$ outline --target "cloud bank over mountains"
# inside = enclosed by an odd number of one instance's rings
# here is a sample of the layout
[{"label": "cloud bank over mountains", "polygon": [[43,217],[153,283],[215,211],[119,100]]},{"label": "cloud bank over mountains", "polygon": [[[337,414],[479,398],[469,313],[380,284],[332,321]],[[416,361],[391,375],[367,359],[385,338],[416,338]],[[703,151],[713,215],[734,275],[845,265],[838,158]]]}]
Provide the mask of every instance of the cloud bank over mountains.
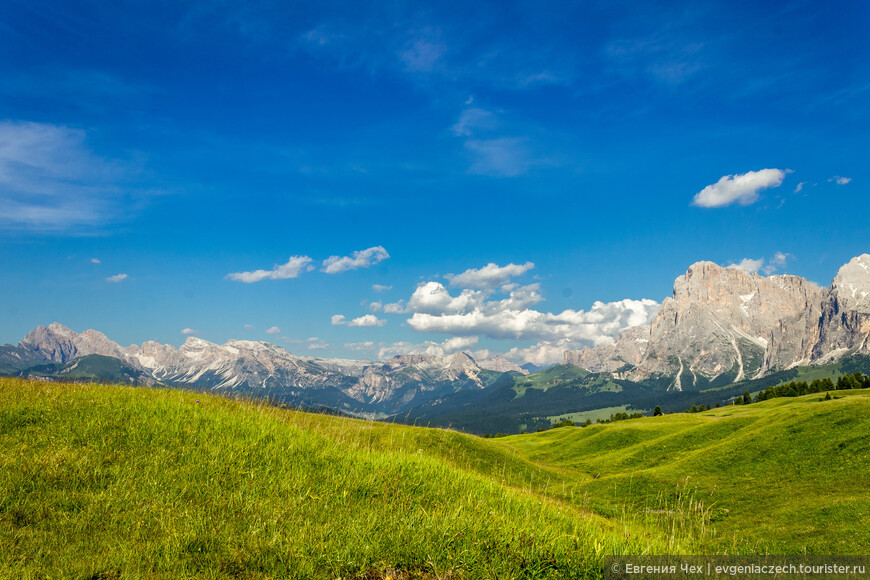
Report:
[{"label": "cloud bank over mountains", "polygon": [[[587,310],[570,309],[555,313],[534,307],[546,300],[539,283],[522,284],[512,281],[529,273],[536,266],[531,262],[501,266],[494,263],[445,276],[453,291],[440,281],[430,280],[419,283],[408,299],[384,305],[377,302],[372,310],[405,315],[404,323],[416,332],[450,335],[443,342],[427,341],[417,344],[404,341],[392,343],[349,343],[351,350],[377,352],[378,358],[400,354],[443,354],[467,349],[478,344],[482,337],[496,340],[534,342],[527,346],[512,346],[506,350],[505,357],[519,362],[552,363],[561,361],[564,350],[612,343],[628,327],[649,324],[658,312],[659,303],[649,299],[634,300],[628,299],[607,303],[597,301]],[[332,316],[332,325],[363,326],[380,326],[386,323],[370,313],[348,322],[345,315]],[[486,348],[476,354],[488,358],[492,353]]]}]

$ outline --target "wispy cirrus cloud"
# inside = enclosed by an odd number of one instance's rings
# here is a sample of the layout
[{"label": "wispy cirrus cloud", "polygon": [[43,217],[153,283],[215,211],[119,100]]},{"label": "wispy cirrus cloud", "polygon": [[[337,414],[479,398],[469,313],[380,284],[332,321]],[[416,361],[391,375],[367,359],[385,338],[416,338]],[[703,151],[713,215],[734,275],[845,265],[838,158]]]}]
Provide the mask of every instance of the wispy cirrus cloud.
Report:
[{"label": "wispy cirrus cloud", "polygon": [[286,264],[276,265],[270,270],[258,270],[232,273],[226,275],[226,279],[247,283],[252,283],[264,280],[271,280],[290,279],[298,277],[303,272],[315,269],[311,264],[312,258],[304,256],[291,256]]},{"label": "wispy cirrus cloud", "polygon": [[497,177],[513,177],[524,174],[536,163],[529,148],[527,139],[522,137],[500,137],[491,139],[471,139],[465,142],[464,147],[471,157],[472,161],[468,171],[473,174]]},{"label": "wispy cirrus cloud", "polygon": [[134,196],[144,197],[145,193],[138,189],[133,181],[140,168],[131,163],[99,156],[86,146],[86,131],[60,125],[6,120],[0,122],[0,227],[61,231],[83,226],[96,226],[118,218],[136,208]]}]

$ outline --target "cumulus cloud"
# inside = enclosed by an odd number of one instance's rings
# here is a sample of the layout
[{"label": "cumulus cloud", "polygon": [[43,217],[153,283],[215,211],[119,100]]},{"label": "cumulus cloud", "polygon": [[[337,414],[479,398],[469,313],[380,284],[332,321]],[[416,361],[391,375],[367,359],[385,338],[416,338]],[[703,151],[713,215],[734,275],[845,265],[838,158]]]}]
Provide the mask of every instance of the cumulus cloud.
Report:
[{"label": "cumulus cloud", "polygon": [[752,274],[757,274],[764,264],[764,259],[762,258],[757,259],[745,258],[740,261],[741,262],[731,264],[727,267],[729,268],[742,270]]},{"label": "cumulus cloud", "polygon": [[480,291],[466,289],[461,291],[460,295],[455,297],[451,296],[445,287],[439,282],[430,281],[422,284],[417,287],[408,302],[406,311],[428,313],[452,313],[466,311],[482,305],[487,295]]},{"label": "cumulus cloud", "polygon": [[383,303],[379,301],[376,301],[369,304],[369,310],[374,313],[379,312],[383,309]]},{"label": "cumulus cloud", "polygon": [[399,300],[398,302],[385,304],[383,308],[384,313],[402,313],[406,312],[404,300]]},{"label": "cumulus cloud", "polygon": [[531,309],[517,309],[503,308],[500,302],[490,303],[486,307],[463,313],[437,315],[415,312],[407,322],[413,330],[423,332],[441,332],[459,336],[482,335],[492,338],[522,340],[555,340],[564,339],[585,345],[612,344],[617,336],[626,328],[650,323],[658,311],[659,304],[652,300],[626,300],[611,303],[595,302],[589,310],[566,310],[558,314],[542,312]]},{"label": "cumulus cloud", "polygon": [[447,275],[450,285],[462,288],[490,289],[498,287],[509,282],[510,278],[519,276],[534,268],[534,262],[527,262],[521,265],[511,263],[505,266],[499,266],[494,263],[490,263],[483,267],[478,269],[469,269],[458,275]]},{"label": "cumulus cloud", "polygon": [[763,169],[759,171],[750,171],[744,174],[723,176],[717,183],[707,186],[693,198],[692,205],[710,208],[727,206],[736,203],[743,205],[749,205],[757,201],[759,191],[780,186],[786,174],[782,169]]},{"label": "cumulus cloud", "polygon": [[408,342],[397,342],[387,345],[381,345],[378,351],[378,359],[383,360],[401,355],[417,354],[431,356],[444,356],[460,351],[464,351],[477,344],[479,338],[475,337],[452,337],[440,343],[432,341],[427,341],[416,344]]},{"label": "cumulus cloud", "polygon": [[200,332],[191,328],[185,328],[181,330],[181,333],[185,335],[194,335],[199,333]]},{"label": "cumulus cloud", "polygon": [[345,316],[344,315],[336,314],[331,317],[331,323],[334,327],[335,326],[346,324]]},{"label": "cumulus cloud", "polygon": [[226,276],[227,279],[247,283],[251,283],[269,279],[275,280],[297,278],[302,272],[313,270],[312,259],[307,256],[291,256],[286,264],[280,265],[275,265],[272,270],[259,270],[244,272],[231,273]]},{"label": "cumulus cloud", "polygon": [[378,319],[375,315],[367,314],[354,319],[347,323],[348,326],[353,327],[377,327],[384,326],[387,321],[383,319]]},{"label": "cumulus cloud", "polygon": [[577,348],[570,340],[560,340],[558,341],[543,341],[531,346],[524,348],[514,347],[501,356],[506,359],[515,362],[519,364],[530,363],[541,366],[564,363],[564,351]]},{"label": "cumulus cloud", "polygon": [[394,287],[391,285],[372,284],[372,290],[376,292],[384,292],[392,289]]},{"label": "cumulus cloud", "polygon": [[322,264],[322,271],[328,274],[337,274],[351,269],[366,268],[378,263],[390,257],[387,251],[381,245],[363,250],[353,252],[352,256],[332,256],[324,260]]},{"label": "cumulus cloud", "polygon": [[792,257],[790,254],[777,251],[773,257],[769,261],[768,265],[764,269],[765,274],[769,275],[777,270],[784,269],[787,264],[787,260]]},{"label": "cumulus cloud", "polygon": [[100,260],[96,258],[91,258],[91,263],[96,264],[101,264],[101,260]]},{"label": "cumulus cloud", "polygon": [[280,334],[281,331],[279,327],[275,326],[265,329],[265,333],[271,335],[275,335]]},{"label": "cumulus cloud", "polygon": [[244,329],[249,330],[254,328],[255,327],[251,324],[245,324],[244,327]]},{"label": "cumulus cloud", "polygon": [[766,275],[770,275],[786,267],[788,259],[794,257],[790,254],[778,251],[767,261],[763,258],[754,259],[748,258],[743,258],[740,262],[730,264],[728,268],[744,270],[749,273],[754,274],[762,273]]},{"label": "cumulus cloud", "polygon": [[311,343],[308,345],[308,349],[311,350],[323,350],[329,348],[329,343],[323,342],[317,342],[315,343]]},{"label": "cumulus cloud", "polygon": [[125,273],[121,273],[111,276],[108,277],[104,279],[111,283],[119,283],[124,280],[128,278],[128,275]]},{"label": "cumulus cloud", "polygon": [[838,185],[845,185],[851,182],[852,180],[851,178],[847,177],[838,176],[834,176],[827,181],[832,182],[833,182],[837,184]]}]

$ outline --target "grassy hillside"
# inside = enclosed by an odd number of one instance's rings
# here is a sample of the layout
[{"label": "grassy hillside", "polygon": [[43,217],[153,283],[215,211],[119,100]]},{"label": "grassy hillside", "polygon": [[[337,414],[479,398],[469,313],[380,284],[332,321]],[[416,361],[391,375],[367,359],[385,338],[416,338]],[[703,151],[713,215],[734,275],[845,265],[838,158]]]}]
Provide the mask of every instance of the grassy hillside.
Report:
[{"label": "grassy hillside", "polygon": [[376,578],[576,578],[600,576],[600,557],[619,553],[866,553],[870,547],[870,391],[837,391],[835,400],[823,401],[821,395],[782,399],[694,414],[677,414],[488,440],[453,432],[305,413],[180,391],[50,383],[5,379],[0,380],[0,577],[115,577]]},{"label": "grassy hillside", "polygon": [[667,550],[666,542],[629,524],[616,522],[537,492],[543,480],[570,487],[562,469],[537,466],[502,444],[455,433],[288,411],[193,393],[123,387],[60,384],[0,379],[0,577],[115,577],[380,578],[390,572],[394,578],[552,578],[597,576],[601,554]]},{"label": "grassy hillside", "polygon": [[870,544],[870,391],[834,391],[835,400],[824,401],[824,394],[776,399],[746,406],[731,406],[696,414],[676,414],[581,428],[561,428],[542,433],[508,437],[500,440],[531,460],[566,470],[577,483],[573,497],[585,496],[590,507],[603,514],[624,513],[630,519],[664,529],[673,527],[672,514],[692,510],[704,519],[703,534],[695,548],[703,553],[773,553],[868,554]]}]

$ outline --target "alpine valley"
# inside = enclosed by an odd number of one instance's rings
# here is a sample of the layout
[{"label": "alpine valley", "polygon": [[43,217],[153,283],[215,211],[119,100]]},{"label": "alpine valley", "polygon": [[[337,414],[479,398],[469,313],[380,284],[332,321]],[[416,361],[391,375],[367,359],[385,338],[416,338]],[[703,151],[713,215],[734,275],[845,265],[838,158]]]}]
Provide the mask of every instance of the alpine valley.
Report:
[{"label": "alpine valley", "polygon": [[613,344],[564,353],[564,363],[534,373],[500,357],[478,360],[463,352],[442,356],[404,355],[385,361],[331,359],[299,356],[268,342],[232,340],[221,346],[192,336],[179,348],[151,341],[124,347],[94,329],[78,333],[57,322],[34,329],[16,346],[0,346],[0,374],[48,380],[80,380],[174,387],[269,399],[276,403],[374,418],[454,427],[476,433],[512,432],[548,427],[560,418],[589,419],[631,409],[648,413],[657,404],[667,411],[683,411],[690,405],[723,403],[747,390],[754,392],[795,378],[829,376],[870,369],[870,254],[862,254],[841,267],[828,289],[791,274],[764,276],[708,262],[696,263],[674,281],[673,296],[664,300],[652,325],[627,328]]}]

